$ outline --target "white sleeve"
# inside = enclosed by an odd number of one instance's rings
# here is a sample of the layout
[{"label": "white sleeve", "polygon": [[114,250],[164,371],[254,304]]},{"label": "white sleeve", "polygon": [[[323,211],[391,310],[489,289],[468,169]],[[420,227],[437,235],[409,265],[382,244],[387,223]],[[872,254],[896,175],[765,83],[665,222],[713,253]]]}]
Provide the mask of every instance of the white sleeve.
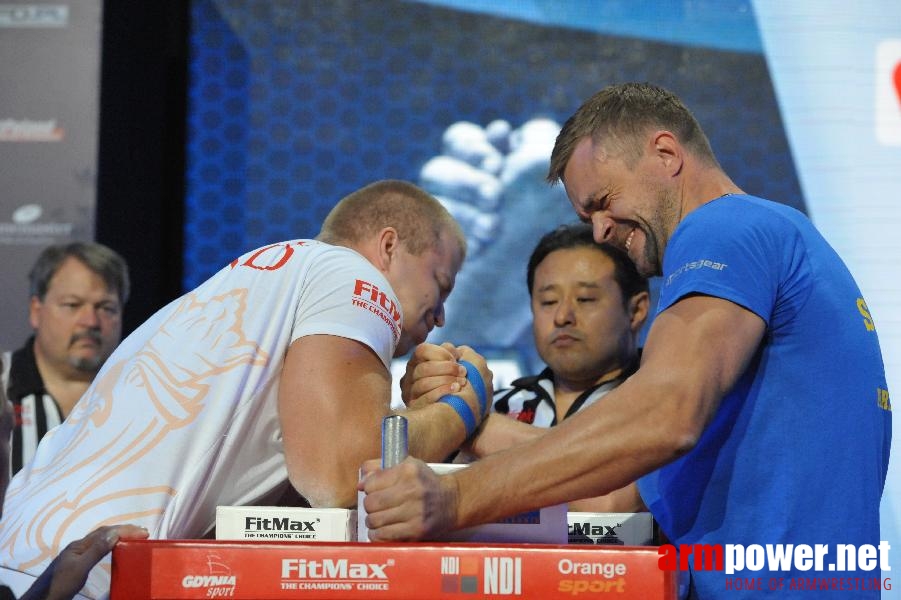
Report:
[{"label": "white sleeve", "polygon": [[386,278],[361,256],[349,250],[336,248],[318,256],[310,267],[300,289],[291,342],[304,335],[329,334],[356,340],[370,347],[377,354],[388,370],[400,335],[402,324],[401,306]]}]

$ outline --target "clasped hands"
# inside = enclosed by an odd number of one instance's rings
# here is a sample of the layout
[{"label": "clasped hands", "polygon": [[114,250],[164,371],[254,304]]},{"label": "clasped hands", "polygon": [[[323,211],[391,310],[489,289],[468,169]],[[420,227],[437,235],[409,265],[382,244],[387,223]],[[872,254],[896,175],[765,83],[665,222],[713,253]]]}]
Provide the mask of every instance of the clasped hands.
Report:
[{"label": "clasped hands", "polygon": [[[364,502],[370,541],[406,541],[427,539],[456,526],[459,493],[453,475],[438,476],[422,461],[409,457],[400,464],[382,471],[378,458],[363,463],[359,489],[365,493]],[[493,396],[492,375],[484,358],[469,347],[445,343],[441,345],[423,344],[417,347],[400,382],[403,400],[408,407],[414,409],[453,398],[458,415],[466,422],[468,409],[475,424],[465,423],[468,441],[487,414],[487,405]]]}]

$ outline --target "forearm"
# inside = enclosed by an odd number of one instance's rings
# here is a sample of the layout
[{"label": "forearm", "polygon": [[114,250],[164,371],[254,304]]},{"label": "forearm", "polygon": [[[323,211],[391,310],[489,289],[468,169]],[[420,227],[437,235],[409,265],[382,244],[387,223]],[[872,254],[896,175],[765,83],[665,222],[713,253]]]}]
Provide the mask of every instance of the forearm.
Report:
[{"label": "forearm", "polygon": [[547,429],[538,427],[517,421],[503,414],[492,413],[484,421],[470,443],[469,450],[477,457],[481,458],[507,449],[517,445],[531,441],[545,433]]},{"label": "forearm", "polygon": [[463,422],[451,406],[439,402],[421,408],[396,412],[408,418],[408,430],[409,454],[426,462],[441,462],[463,444],[466,440],[466,432]]},{"label": "forearm", "polygon": [[670,433],[666,414],[653,409],[654,403],[648,400],[635,401],[627,383],[608,395],[603,402],[587,408],[528,444],[488,456],[449,476],[455,480],[443,482],[450,488],[457,488],[457,513],[454,528],[465,527],[490,521],[508,515],[566,502],[572,499],[602,496],[620,488],[677,457],[684,449],[679,437]]},{"label": "forearm", "polygon": [[[548,429],[527,424],[501,414],[494,413],[487,418],[470,444],[469,449],[475,456],[481,458],[527,442],[547,433]],[[638,492],[636,483],[631,483],[604,495],[570,501],[568,510],[575,511],[602,512],[641,512],[646,510]]]},{"label": "forearm", "polygon": [[636,482],[609,493],[601,496],[572,501],[568,502],[568,511],[624,513],[646,512],[647,508],[643,502],[638,491]]},{"label": "forearm", "polygon": [[380,541],[425,539],[447,531],[481,524],[507,516],[576,499],[605,495],[684,455],[695,447],[723,398],[734,386],[751,361],[765,333],[766,323],[753,313],[722,299],[691,295],[657,316],[647,339],[640,369],[599,403],[593,404],[533,441],[490,455],[450,474],[438,476],[420,461],[410,459],[394,468],[379,472],[373,461],[364,466],[368,475],[360,487],[365,491],[371,539]]}]

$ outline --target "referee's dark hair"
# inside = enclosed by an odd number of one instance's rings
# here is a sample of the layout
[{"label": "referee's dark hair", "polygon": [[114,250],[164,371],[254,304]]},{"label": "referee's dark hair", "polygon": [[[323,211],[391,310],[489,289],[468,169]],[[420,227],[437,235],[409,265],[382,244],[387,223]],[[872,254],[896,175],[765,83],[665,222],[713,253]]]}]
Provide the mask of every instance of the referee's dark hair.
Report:
[{"label": "referee's dark hair", "polygon": [[549,232],[542,237],[534,249],[529,260],[527,270],[527,283],[530,297],[533,291],[534,273],[537,267],[548,255],[556,250],[583,247],[593,248],[605,254],[613,261],[615,268],[614,277],[622,292],[624,305],[636,294],[649,291],[648,279],[639,274],[634,264],[625,251],[606,243],[599,243],[594,240],[592,225],[585,223],[562,225]]}]

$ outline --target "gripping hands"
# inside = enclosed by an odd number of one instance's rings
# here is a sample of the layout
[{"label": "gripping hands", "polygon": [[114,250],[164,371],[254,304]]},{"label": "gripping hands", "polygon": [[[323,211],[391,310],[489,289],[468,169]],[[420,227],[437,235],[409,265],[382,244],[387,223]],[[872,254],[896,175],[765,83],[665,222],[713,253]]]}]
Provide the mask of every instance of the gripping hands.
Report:
[{"label": "gripping hands", "polygon": [[404,402],[412,409],[434,403],[443,403],[453,408],[461,420],[469,438],[487,414],[492,393],[492,375],[484,358],[467,346],[454,346],[447,342],[440,346],[432,344],[420,344],[409,361],[401,383]]},{"label": "gripping hands", "polygon": [[445,403],[452,407],[463,422],[466,432],[466,439],[470,438],[478,425],[487,414],[488,406],[485,386],[480,373],[475,365],[465,360],[459,360],[459,364],[465,368],[467,373],[466,377],[470,388],[474,391],[478,401],[478,418],[473,412],[472,408],[461,396],[448,394],[441,397],[439,402]]}]

